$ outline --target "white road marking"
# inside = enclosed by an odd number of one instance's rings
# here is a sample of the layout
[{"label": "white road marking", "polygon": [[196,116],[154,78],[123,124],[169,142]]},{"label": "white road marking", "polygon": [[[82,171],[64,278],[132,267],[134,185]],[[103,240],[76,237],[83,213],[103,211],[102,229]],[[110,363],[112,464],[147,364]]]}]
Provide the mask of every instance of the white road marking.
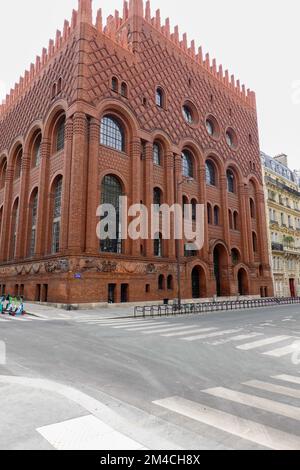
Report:
[{"label": "white road marking", "polygon": [[257,444],[261,446],[275,450],[300,450],[300,445],[299,436],[295,436],[261,424],[256,422],[252,421],[221,411],[211,408],[207,406],[178,397],[174,397],[154,402],[157,405],[166,409],[182,415],[186,417],[238,437]]},{"label": "white road marking", "polygon": [[[128,327],[127,325],[126,329],[131,332],[148,331],[146,330],[157,329],[166,327],[170,327],[172,326],[172,323],[164,322],[162,322],[159,324],[157,324],[157,322],[151,325],[142,326]],[[175,326],[180,326],[180,324],[176,323],[178,324],[173,324]],[[117,327],[114,328],[117,329]],[[125,328],[124,326],[123,328]]]},{"label": "white road marking", "polygon": [[36,429],[56,450],[138,450],[145,449],[141,444],[116,431],[97,418],[92,415],[82,417]]},{"label": "white road marking", "polygon": [[[195,331],[196,325],[192,325],[194,326],[175,326],[164,328],[157,330],[155,330],[155,333],[163,333],[174,332],[178,332],[179,330],[185,333],[186,335],[187,331],[185,330],[191,330]],[[152,334],[152,332],[147,331],[143,334]]]},{"label": "white road marking", "polygon": [[[163,337],[173,337],[184,336],[188,333],[185,331],[180,331],[180,332],[164,334],[160,335]],[[193,334],[203,333],[217,330],[217,328],[203,328],[201,329],[195,329],[193,332]]]},{"label": "white road marking", "polygon": [[300,385],[300,377],[287,375],[279,375],[272,377],[272,378],[287,382],[295,384]]},{"label": "white road marking", "polygon": [[237,346],[237,349],[244,350],[250,350],[262,347],[267,345],[276,343],[281,342],[287,340],[291,338],[290,336],[276,336],[278,337],[273,337],[249,343],[243,345]]},{"label": "white road marking", "polygon": [[157,322],[153,321],[152,322],[148,321],[144,322],[140,321],[130,321],[128,322],[118,322],[105,324],[101,324],[102,326],[111,327],[115,327],[115,328],[119,327],[132,326],[143,325],[148,325],[157,324]]},{"label": "white road marking", "polygon": [[189,341],[193,341],[201,339],[206,339],[214,337],[222,336],[224,335],[237,333],[243,330],[241,329],[236,329],[234,330],[225,330],[220,332],[212,333],[201,335],[183,338],[182,339],[182,340]]},{"label": "white road marking", "polygon": [[276,394],[283,395],[295,398],[300,398],[300,390],[297,390],[292,388],[264,382],[256,380],[246,382],[242,385],[245,385],[254,388],[271,392]]},{"label": "white road marking", "polygon": [[269,351],[262,354],[273,357],[283,357],[287,355],[292,354],[296,351],[299,350],[299,344],[295,343],[292,343],[294,344],[284,347]]},{"label": "white road marking", "polygon": [[277,414],[292,419],[300,421],[300,408],[271,400],[248,394],[225,388],[221,387],[209,389],[207,390],[203,390],[203,393],[219,398],[243,405],[249,407],[251,407]]},{"label": "white road marking", "polygon": [[244,341],[244,340],[253,338],[264,335],[262,334],[264,333],[251,333],[253,334],[248,334],[235,336],[227,339],[223,339],[210,344],[215,345],[220,345],[225,344],[231,342],[235,342]]}]

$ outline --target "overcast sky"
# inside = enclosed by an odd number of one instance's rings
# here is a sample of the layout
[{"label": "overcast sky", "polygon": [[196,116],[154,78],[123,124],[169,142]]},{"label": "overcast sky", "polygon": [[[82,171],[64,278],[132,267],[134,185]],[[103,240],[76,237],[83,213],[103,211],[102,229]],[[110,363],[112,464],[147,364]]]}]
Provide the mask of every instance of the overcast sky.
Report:
[{"label": "overcast sky", "polygon": [[[195,39],[197,45],[203,45],[204,52],[208,52],[246,84],[257,93],[258,111],[261,145],[261,149],[272,156],[283,152],[288,154],[290,167],[300,169],[300,30],[299,26],[300,10],[300,0],[226,0],[216,0],[212,2],[200,0],[152,0],[152,9],[161,8],[163,18],[170,16],[172,26],[179,24],[181,33],[187,32],[190,40]],[[54,38],[56,29],[61,29],[65,18],[70,19],[72,8],[77,7],[77,0],[11,0],[0,2],[0,100],[28,66],[48,43],[50,37]],[[117,8],[122,10],[122,0],[94,0],[94,9],[102,7],[106,17]]]}]

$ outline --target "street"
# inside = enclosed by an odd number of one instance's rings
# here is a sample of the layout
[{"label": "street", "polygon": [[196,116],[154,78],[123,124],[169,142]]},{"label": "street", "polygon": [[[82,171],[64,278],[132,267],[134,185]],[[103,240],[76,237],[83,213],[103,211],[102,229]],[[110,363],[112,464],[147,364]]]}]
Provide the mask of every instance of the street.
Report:
[{"label": "street", "polygon": [[[300,305],[292,306],[200,315],[162,318],[105,318],[94,313],[69,312],[57,319],[28,316],[20,319],[0,315],[0,342],[2,353],[0,360],[0,449],[151,449],[300,449]],[[114,317],[112,309],[108,316]]]}]

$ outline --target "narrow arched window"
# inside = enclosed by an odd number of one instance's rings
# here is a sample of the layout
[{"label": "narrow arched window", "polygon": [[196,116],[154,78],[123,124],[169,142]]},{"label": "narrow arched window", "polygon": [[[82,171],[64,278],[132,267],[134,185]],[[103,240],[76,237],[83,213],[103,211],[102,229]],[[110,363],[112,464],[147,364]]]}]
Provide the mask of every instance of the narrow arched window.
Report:
[{"label": "narrow arched window", "polygon": [[157,142],[156,141],[153,145],[153,160],[154,164],[159,165],[161,165],[161,145]]},{"label": "narrow arched window", "polygon": [[173,276],[171,275],[169,275],[167,279],[167,289],[169,290],[173,290]]},{"label": "narrow arched window", "polygon": [[16,180],[20,178],[22,170],[22,162],[23,152],[22,147],[20,147],[16,155],[14,173],[14,180]]},{"label": "narrow arched window", "polygon": [[33,195],[31,199],[30,210],[30,227],[29,250],[29,256],[31,257],[35,255],[36,239],[36,227],[37,221],[38,199],[38,191],[36,190]]},{"label": "narrow arched window", "polygon": [[42,137],[40,133],[36,138],[34,142],[33,149],[32,161],[32,165],[33,167],[37,167],[40,165],[41,155],[41,143]]},{"label": "narrow arched window", "polygon": [[124,81],[121,85],[121,95],[126,98],[128,97],[128,88],[126,83]]},{"label": "narrow arched window", "polygon": [[194,199],[193,198],[191,202],[192,210],[192,220],[195,221],[196,221],[197,215],[197,201]]},{"label": "narrow arched window", "polygon": [[7,168],[7,162],[5,158],[1,165],[0,172],[0,190],[4,189],[6,180]]},{"label": "narrow arched window", "polygon": [[233,215],[233,224],[234,230],[239,230],[239,216],[237,211],[235,211]]},{"label": "narrow arched window", "polygon": [[161,88],[157,88],[156,91],[156,105],[161,108],[163,108],[164,104],[164,94],[162,89]]},{"label": "narrow arched window", "polygon": [[228,192],[233,193],[235,193],[235,177],[233,172],[231,171],[233,170],[227,170],[227,186]]},{"label": "narrow arched window", "polygon": [[229,222],[229,227],[232,231],[233,227],[233,219],[232,212],[229,208],[228,214]]},{"label": "narrow arched window", "polygon": [[215,166],[213,162],[209,160],[209,161],[206,162],[206,182],[207,184],[212,186],[216,186],[216,171]]},{"label": "narrow arched window", "polygon": [[61,222],[62,198],[62,184],[63,180],[61,176],[56,179],[53,188],[53,199],[52,222],[52,239],[51,250],[52,254],[59,253],[60,249]]},{"label": "narrow arched window", "polygon": [[215,206],[214,209],[214,225],[218,226],[220,223],[220,210],[218,206]]},{"label": "narrow arched window", "polygon": [[119,121],[112,116],[108,115],[102,118],[101,125],[101,135],[100,139],[101,145],[112,148],[116,150],[121,152],[125,151],[125,135],[123,127]]},{"label": "narrow arched window", "polygon": [[158,188],[154,188],[153,193],[153,203],[155,207],[155,210],[159,211],[162,203],[162,191]]},{"label": "narrow arched window", "polygon": [[164,290],[165,286],[165,277],[163,275],[159,275],[158,282],[158,289],[160,290]]},{"label": "narrow arched window", "polygon": [[258,245],[257,236],[255,232],[252,232],[252,238],[253,248],[253,252],[256,253],[258,252]]},{"label": "narrow arched window", "polygon": [[58,152],[64,149],[65,141],[65,116],[61,116],[57,123],[56,128],[55,140],[55,144],[56,152]]},{"label": "narrow arched window", "polygon": [[191,154],[188,150],[184,150],[182,153],[182,173],[184,177],[189,178],[193,178],[194,174],[193,163],[193,158]]},{"label": "narrow arched window", "polygon": [[162,243],[162,237],[161,233],[159,233],[155,235],[154,242],[154,256],[157,257],[161,257],[163,256]]},{"label": "narrow arched window", "polygon": [[255,208],[255,204],[253,199],[251,197],[250,200],[250,208],[251,218],[255,219],[256,216],[255,211],[256,213]]},{"label": "narrow arched window", "polygon": [[209,225],[213,224],[212,223],[212,207],[210,203],[208,203],[207,206],[207,220]]},{"label": "narrow arched window", "polygon": [[[101,205],[110,204],[114,208],[115,214],[115,218],[114,237],[109,237],[109,233],[107,233],[107,238],[100,240],[100,248],[101,252],[112,253],[122,253],[122,236],[121,203],[120,199],[123,193],[121,184],[116,176],[112,175],[108,175],[103,178],[101,189]],[[105,226],[105,231],[108,231],[108,224],[106,228]],[[107,213],[104,217],[107,217]]]},{"label": "narrow arched window", "polygon": [[118,92],[118,79],[115,77],[112,78],[111,87],[114,92]]}]

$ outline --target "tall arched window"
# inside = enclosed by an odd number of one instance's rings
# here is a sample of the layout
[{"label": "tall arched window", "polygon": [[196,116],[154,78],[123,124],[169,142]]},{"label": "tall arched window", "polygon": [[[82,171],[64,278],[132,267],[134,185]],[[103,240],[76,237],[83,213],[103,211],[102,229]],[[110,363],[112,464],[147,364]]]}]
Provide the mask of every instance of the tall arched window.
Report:
[{"label": "tall arched window", "polygon": [[173,290],[174,286],[173,288],[173,276],[171,275],[169,275],[167,279],[167,289],[169,290]]},{"label": "tall arched window", "polygon": [[208,224],[210,224],[211,226],[212,222],[212,207],[210,203],[208,203],[207,206],[207,218]]},{"label": "tall arched window", "polygon": [[160,188],[154,188],[153,193],[153,204],[154,204],[156,209],[159,210],[162,203],[162,190],[161,192]]},{"label": "tall arched window", "polygon": [[192,220],[195,221],[197,217],[197,201],[194,199],[193,198],[191,202],[192,210]]},{"label": "tall arched window", "polygon": [[256,213],[255,208],[255,204],[253,199],[251,197],[250,199],[250,208],[251,218],[253,218],[253,220],[256,216],[255,211]]},{"label": "tall arched window", "polygon": [[159,275],[158,282],[158,289],[160,290],[164,290],[165,286],[165,279],[164,275]]},{"label": "tall arched window", "polygon": [[126,99],[128,96],[128,88],[126,83],[124,81],[121,85],[121,96],[125,97]]},{"label": "tall arched window", "polygon": [[207,184],[212,186],[216,186],[216,171],[214,163],[212,161],[208,160],[207,162],[206,160],[206,182]]},{"label": "tall arched window", "polygon": [[255,232],[252,232],[252,238],[253,248],[253,252],[256,253],[258,252],[258,243],[257,236]]},{"label": "tall arched window", "polygon": [[162,243],[162,237],[161,233],[159,233],[155,235],[154,242],[154,256],[157,257],[161,257],[163,256]]},{"label": "tall arched window", "polygon": [[118,92],[118,79],[115,77],[112,78],[111,87],[114,92]]},{"label": "tall arched window", "polygon": [[153,145],[153,162],[157,165],[161,165],[161,153],[162,153],[161,149],[161,145],[157,142],[156,141]]},{"label": "tall arched window", "polygon": [[5,158],[2,162],[0,169],[0,190],[4,189],[6,180],[7,166],[7,161]]},{"label": "tall arched window", "polygon": [[234,211],[233,216],[233,226],[234,230],[239,230],[239,215],[237,211]]},{"label": "tall arched window", "polygon": [[65,141],[65,122],[66,120],[64,115],[60,117],[56,125],[55,134],[55,148],[56,152],[58,152],[64,149]]},{"label": "tall arched window", "polygon": [[220,210],[218,206],[215,206],[214,209],[214,225],[218,226],[220,223]]},{"label": "tall arched window", "polygon": [[232,212],[229,208],[228,214],[229,222],[229,227],[232,231],[233,227],[233,217]]},{"label": "tall arched window", "polygon": [[53,188],[53,202],[52,225],[52,241],[51,252],[54,254],[59,253],[60,249],[61,220],[62,198],[62,184],[63,180],[61,176],[56,179]]},{"label": "tall arched window", "polygon": [[122,240],[121,236],[122,232],[121,221],[121,207],[120,198],[123,194],[122,187],[118,179],[113,175],[108,175],[103,178],[101,189],[101,204],[109,204],[113,206],[115,210],[116,218],[115,234],[115,238],[112,239],[108,237],[105,239],[100,241],[100,249],[102,252],[113,253],[122,253]]},{"label": "tall arched window", "polygon": [[15,160],[14,175],[14,180],[16,180],[20,178],[22,170],[22,161],[23,151],[22,147],[20,147],[17,152]]},{"label": "tall arched window", "polygon": [[193,158],[191,154],[188,150],[184,150],[182,153],[182,172],[183,176],[189,178],[193,178],[194,174],[193,163]]},{"label": "tall arched window", "polygon": [[35,255],[36,237],[36,226],[37,220],[38,198],[38,190],[36,189],[33,194],[31,198],[30,209],[30,221],[31,221],[30,225],[31,231],[30,229],[29,248],[29,256],[31,257]]},{"label": "tall arched window", "polygon": [[15,257],[16,251],[16,244],[18,227],[19,207],[19,199],[17,198],[14,203],[12,210],[11,219],[11,229],[10,254],[10,258],[12,261]]},{"label": "tall arched window", "polygon": [[101,145],[112,148],[116,150],[121,152],[125,151],[125,135],[123,127],[119,121],[112,116],[108,115],[102,118],[101,125],[101,134],[100,139]]},{"label": "tall arched window", "polygon": [[156,105],[161,108],[163,108],[164,104],[164,94],[162,89],[161,88],[157,88],[156,91]]},{"label": "tall arched window", "polygon": [[233,193],[235,193],[235,177],[233,171],[229,169],[228,171],[227,169],[227,186],[228,192]]},{"label": "tall arched window", "polygon": [[40,163],[41,155],[41,147],[42,135],[40,134],[39,133],[35,140],[33,145],[32,164],[33,167],[38,167]]}]

